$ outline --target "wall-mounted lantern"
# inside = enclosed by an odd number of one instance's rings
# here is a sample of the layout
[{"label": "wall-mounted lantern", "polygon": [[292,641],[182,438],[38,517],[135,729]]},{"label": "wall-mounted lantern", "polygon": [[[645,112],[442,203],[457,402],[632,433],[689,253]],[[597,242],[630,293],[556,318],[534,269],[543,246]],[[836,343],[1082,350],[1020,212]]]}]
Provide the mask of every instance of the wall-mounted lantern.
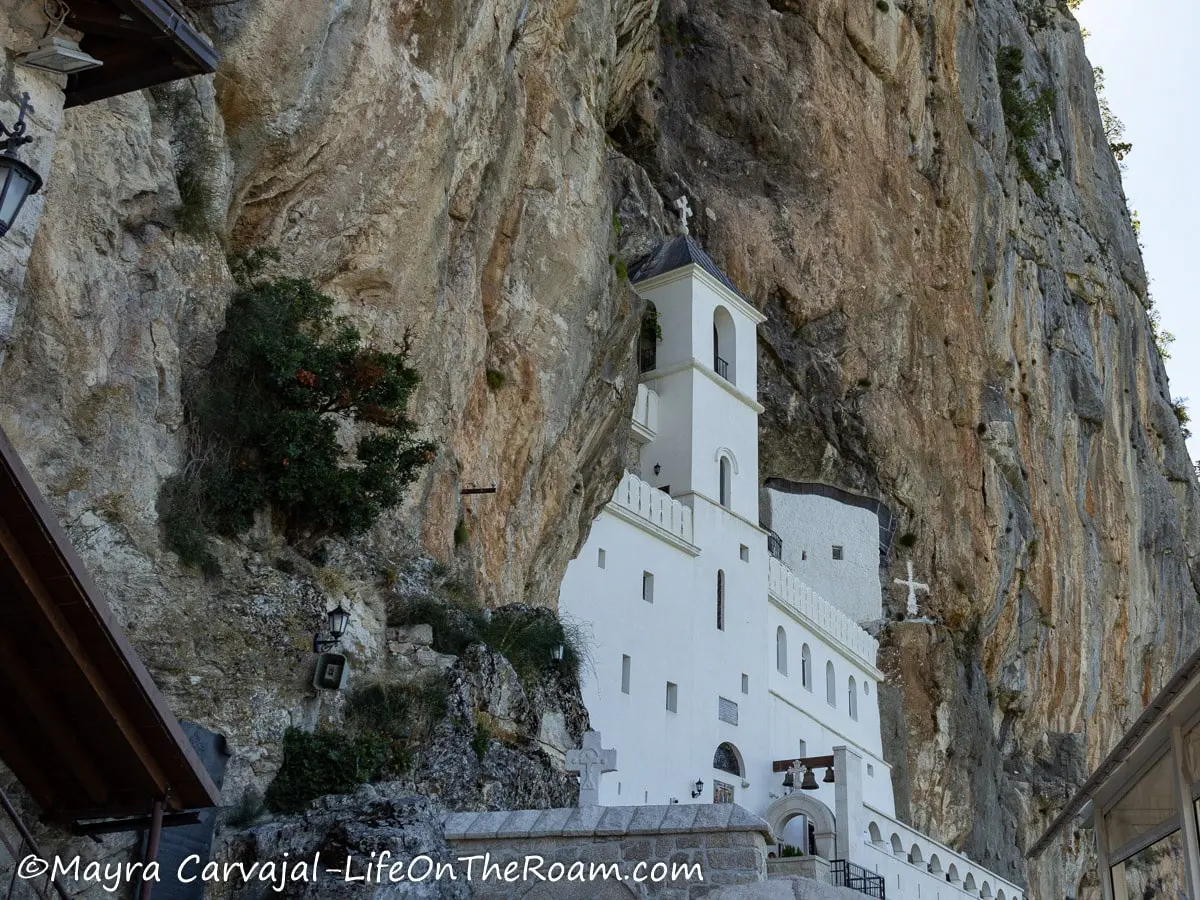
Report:
[{"label": "wall-mounted lantern", "polygon": [[556,662],[560,662],[563,660],[565,651],[564,645],[558,644],[552,649],[551,654],[552,660]]},{"label": "wall-mounted lantern", "polygon": [[37,172],[16,157],[16,150],[33,139],[25,134],[27,128],[25,120],[26,114],[34,110],[29,102],[29,95],[27,91],[19,98],[13,97],[18,106],[18,119],[11,129],[0,120],[0,133],[4,138],[0,143],[0,238],[9,231],[28,197],[38,192],[42,186],[42,178]]},{"label": "wall-mounted lantern", "polygon": [[103,62],[82,50],[77,42],[60,36],[52,36],[42,41],[36,49],[19,55],[17,61],[22,65],[48,72],[69,75],[103,66]]},{"label": "wall-mounted lantern", "polygon": [[313,649],[315,653],[322,653],[339,643],[347,628],[349,620],[349,613],[339,604],[336,608],[327,613],[329,638],[323,638],[320,632],[315,634],[313,640]]},{"label": "wall-mounted lantern", "polygon": [[695,783],[694,788],[691,793],[692,798],[695,799],[701,796],[704,790],[704,781],[699,779]]},{"label": "wall-mounted lantern", "polygon": [[654,473],[656,476],[660,474],[662,468],[661,464],[656,463],[653,468]]}]

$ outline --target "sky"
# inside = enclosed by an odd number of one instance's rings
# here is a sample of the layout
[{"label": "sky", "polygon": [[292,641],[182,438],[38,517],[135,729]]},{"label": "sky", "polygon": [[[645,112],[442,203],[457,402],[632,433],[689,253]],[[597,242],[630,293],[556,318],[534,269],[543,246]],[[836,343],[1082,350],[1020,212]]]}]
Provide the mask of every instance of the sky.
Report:
[{"label": "sky", "polygon": [[1194,435],[1188,443],[1192,459],[1200,458],[1200,303],[1200,274],[1191,269],[1200,262],[1200,229],[1195,222],[1200,210],[1200,4],[1194,0],[1085,0],[1075,14],[1088,33],[1086,48],[1091,63],[1104,69],[1107,95],[1112,111],[1127,126],[1124,140],[1133,143],[1123,175],[1128,202],[1141,220],[1141,241],[1152,294],[1162,317],[1162,327],[1177,336],[1166,364],[1173,397],[1188,397]]}]

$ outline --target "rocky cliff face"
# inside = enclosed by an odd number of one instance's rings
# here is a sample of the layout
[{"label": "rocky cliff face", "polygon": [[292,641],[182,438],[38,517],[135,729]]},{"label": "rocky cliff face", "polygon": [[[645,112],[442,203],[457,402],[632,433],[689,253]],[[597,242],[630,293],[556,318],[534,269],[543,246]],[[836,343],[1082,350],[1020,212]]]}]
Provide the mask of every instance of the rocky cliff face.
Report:
[{"label": "rocky cliff face", "polygon": [[[686,192],[699,212],[692,230],[770,319],[761,331],[763,476],[825,481],[882,498],[901,519],[886,584],[899,611],[905,561],[931,586],[928,623],[883,626],[891,757],[917,826],[1018,878],[1027,871],[1020,856],[1070,787],[1100,757],[1197,637],[1197,490],[1145,309],[1146,278],[1100,118],[1078,28],[1064,5],[1036,0],[614,0],[459,0],[444,2],[244,0],[203,13],[224,58],[219,76],[69,111],[58,141],[41,224],[0,378],[0,419],[58,509],[178,711],[231,734],[244,785],[271,773],[283,726],[320,717],[305,691],[304,647],[327,598],[356,598],[356,650],[368,668],[386,665],[381,571],[423,550],[464,570],[488,602],[552,603],[561,573],[618,473],[635,381],[632,348],[640,307],[617,271],[663,233],[662,201]],[[385,348],[411,327],[423,383],[413,411],[441,452],[405,504],[358,544],[330,549],[336,583],[291,558],[266,525],[219,552],[223,575],[212,582],[182,568],[162,547],[155,508],[159,487],[186,458],[183,388],[211,358],[231,285],[222,247],[278,246],[290,271],[313,276]],[[1022,142],[1007,125],[997,61],[1003,47],[1021,50],[1023,93],[1052,87],[1049,116]],[[1070,840],[1029,873],[1038,896],[1062,896],[1077,877],[1088,843]],[[497,495],[463,499],[461,487],[496,483]]]}]

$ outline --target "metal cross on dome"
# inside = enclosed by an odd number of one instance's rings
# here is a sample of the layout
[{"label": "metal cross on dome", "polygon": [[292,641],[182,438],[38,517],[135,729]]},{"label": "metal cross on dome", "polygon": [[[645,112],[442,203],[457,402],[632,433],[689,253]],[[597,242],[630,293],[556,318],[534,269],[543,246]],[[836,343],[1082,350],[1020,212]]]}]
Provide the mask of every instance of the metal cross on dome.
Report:
[{"label": "metal cross on dome", "polygon": [[680,221],[678,227],[678,232],[680,236],[689,236],[688,218],[693,215],[693,211],[690,206],[685,194],[676,200],[674,205],[679,212]]}]

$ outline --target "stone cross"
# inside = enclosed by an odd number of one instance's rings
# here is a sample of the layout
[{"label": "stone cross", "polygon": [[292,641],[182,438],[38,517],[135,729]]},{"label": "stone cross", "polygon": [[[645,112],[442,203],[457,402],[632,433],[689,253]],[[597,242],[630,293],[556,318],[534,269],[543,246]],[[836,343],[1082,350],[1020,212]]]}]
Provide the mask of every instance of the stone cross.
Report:
[{"label": "stone cross", "polygon": [[907,614],[911,617],[915,617],[919,614],[917,604],[917,591],[922,591],[926,594],[930,594],[930,588],[928,584],[916,582],[914,578],[914,568],[911,559],[907,561],[907,580],[894,579],[894,583],[908,587],[907,608]]},{"label": "stone cross", "polygon": [[677,199],[674,205],[679,211],[680,220],[678,230],[680,236],[686,236],[690,233],[687,221],[693,214],[693,211],[690,206],[686,194]]},{"label": "stone cross", "polygon": [[601,774],[616,771],[616,751],[612,749],[602,749],[601,734],[595,731],[587,731],[584,736],[582,749],[568,751],[566,755],[566,770],[579,773],[580,784],[579,803],[580,807],[599,805],[599,785]]}]

